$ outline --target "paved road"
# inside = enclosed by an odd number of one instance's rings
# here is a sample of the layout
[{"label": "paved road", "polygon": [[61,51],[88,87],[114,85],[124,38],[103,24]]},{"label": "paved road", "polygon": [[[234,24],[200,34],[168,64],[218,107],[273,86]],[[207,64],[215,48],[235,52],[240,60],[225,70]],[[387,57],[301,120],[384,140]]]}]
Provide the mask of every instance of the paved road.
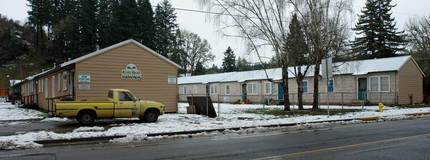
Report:
[{"label": "paved road", "polygon": [[237,135],[227,135],[179,139],[170,139],[147,141],[142,143],[128,144],[97,144],[51,147],[47,147],[39,149],[16,151],[0,151],[0,159],[117,159],[391,159],[430,159],[430,117],[417,119],[372,123],[345,125],[334,124],[323,128],[312,128],[304,130],[292,131],[288,128],[275,131]]}]

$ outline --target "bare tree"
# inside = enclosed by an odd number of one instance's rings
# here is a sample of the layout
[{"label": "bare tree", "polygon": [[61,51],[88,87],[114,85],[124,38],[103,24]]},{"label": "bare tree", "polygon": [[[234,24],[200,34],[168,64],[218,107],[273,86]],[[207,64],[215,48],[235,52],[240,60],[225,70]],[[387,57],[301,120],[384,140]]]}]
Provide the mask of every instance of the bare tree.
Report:
[{"label": "bare tree", "polygon": [[301,21],[302,26],[307,44],[309,48],[310,57],[315,65],[314,70],[314,82],[313,105],[313,109],[318,109],[318,95],[319,89],[318,84],[320,76],[319,74],[321,61],[323,59],[340,53],[347,40],[349,33],[349,28],[347,24],[348,13],[352,13],[352,0],[287,0],[293,7],[295,12]]},{"label": "bare tree", "polygon": [[183,68],[186,70],[187,66],[190,66],[190,74],[193,75],[193,72],[195,68],[198,63],[204,64],[209,61],[211,61],[214,59],[214,55],[210,52],[211,48],[207,40],[205,39],[202,40],[197,34],[190,32],[186,30],[181,30],[180,35],[181,43],[179,47],[180,52],[182,52],[180,57],[182,61]]},{"label": "bare tree", "polygon": [[[410,52],[411,54],[419,65],[423,72],[427,75],[424,79],[425,86],[430,86],[430,76],[428,76],[430,73],[430,16],[426,17],[424,17],[411,19],[407,25],[408,36],[407,36],[409,43]],[[430,87],[424,87],[426,88],[429,93],[430,91]]]},{"label": "bare tree", "polygon": [[[240,33],[240,37],[244,38],[248,42],[249,46],[257,55],[261,63],[262,62],[259,49],[264,46],[270,46],[275,53],[276,58],[278,62],[282,67],[282,83],[284,90],[284,110],[289,111],[290,109],[289,103],[288,82],[288,66],[289,62],[287,54],[282,48],[287,36],[288,23],[287,2],[286,0],[199,0],[198,2],[209,11],[213,11],[216,13],[214,19],[218,22],[222,22],[226,23],[225,29],[233,28]],[[267,79],[270,80],[266,72]]]}]

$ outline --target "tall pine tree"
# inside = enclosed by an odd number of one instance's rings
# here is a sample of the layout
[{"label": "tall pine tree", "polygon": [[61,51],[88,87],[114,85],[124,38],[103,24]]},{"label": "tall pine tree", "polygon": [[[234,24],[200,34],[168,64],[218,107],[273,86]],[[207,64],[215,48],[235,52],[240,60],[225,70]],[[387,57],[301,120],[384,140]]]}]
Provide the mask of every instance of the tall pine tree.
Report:
[{"label": "tall pine tree", "polygon": [[288,53],[288,57],[290,61],[290,64],[294,66],[294,70],[293,73],[296,78],[296,82],[298,87],[298,108],[303,111],[303,81],[312,63],[311,57],[307,56],[309,52],[305,39],[301,24],[298,19],[296,14],[294,14],[292,19],[289,25],[289,32],[287,36],[286,42],[284,46],[285,52]]},{"label": "tall pine tree", "polygon": [[231,72],[236,71],[236,55],[235,57],[234,52],[230,47],[230,45],[224,53],[224,56],[223,61],[222,68],[224,72]]},{"label": "tall pine tree", "polygon": [[353,52],[357,54],[359,59],[378,58],[395,56],[397,51],[404,51],[405,39],[404,31],[397,32],[395,27],[396,23],[394,18],[391,18],[391,9],[397,5],[390,5],[392,0],[367,0],[364,8],[361,12],[364,14],[359,16],[359,20],[354,30],[357,31],[356,35],[362,35],[362,37],[358,37],[353,41],[352,48]]},{"label": "tall pine tree", "polygon": [[155,35],[154,12],[153,12],[151,4],[149,0],[137,0],[137,20],[136,18],[137,24],[136,32],[137,36],[136,40],[153,50],[155,50],[155,43],[154,39]]},{"label": "tall pine tree", "polygon": [[157,52],[165,57],[170,58],[169,52],[170,48],[174,45],[175,38],[178,25],[176,21],[176,14],[174,9],[170,3],[166,0],[164,0],[164,1],[158,4],[157,5],[155,11],[155,17],[156,33],[155,37],[156,43],[155,47]]}]

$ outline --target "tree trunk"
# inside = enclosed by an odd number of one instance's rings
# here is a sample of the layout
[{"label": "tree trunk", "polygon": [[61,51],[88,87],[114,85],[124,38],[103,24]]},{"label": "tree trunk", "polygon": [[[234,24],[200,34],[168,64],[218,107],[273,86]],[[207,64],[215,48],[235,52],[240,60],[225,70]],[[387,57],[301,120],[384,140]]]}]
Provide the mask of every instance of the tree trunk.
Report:
[{"label": "tree trunk", "polygon": [[193,68],[194,68],[192,64],[190,67],[190,76],[193,76]]},{"label": "tree trunk", "polygon": [[288,111],[292,110],[290,108],[289,96],[288,79],[288,67],[284,62],[282,65],[282,77],[283,85],[284,101],[284,111]]},{"label": "tree trunk", "polygon": [[318,94],[319,90],[318,88],[319,78],[319,73],[321,61],[319,60],[317,60],[315,65],[314,76],[314,86],[313,101],[313,105],[312,109],[314,110],[318,109],[319,98]]},{"label": "tree trunk", "polygon": [[303,82],[304,76],[302,75],[298,75],[297,77],[298,93],[297,100],[298,98],[298,109],[300,110],[304,110],[303,105]]}]

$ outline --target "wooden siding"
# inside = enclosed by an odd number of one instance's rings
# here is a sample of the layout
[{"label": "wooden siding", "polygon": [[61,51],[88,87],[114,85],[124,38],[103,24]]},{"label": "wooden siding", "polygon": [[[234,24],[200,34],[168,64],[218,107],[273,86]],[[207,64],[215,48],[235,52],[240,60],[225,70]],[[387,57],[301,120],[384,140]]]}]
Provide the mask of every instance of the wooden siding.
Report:
[{"label": "wooden siding", "polygon": [[413,59],[409,59],[403,66],[399,71],[399,104],[409,104],[410,102],[409,94],[413,94],[413,103],[422,103],[423,101],[423,76],[419,69],[412,60]]},{"label": "wooden siding", "polygon": [[[64,97],[71,96],[70,91],[70,86],[71,82],[70,77],[70,72],[65,70],[61,70],[48,74],[44,75],[34,80],[40,81],[40,84],[38,81],[37,90],[34,91],[37,93],[37,104],[39,108],[47,110],[52,111],[53,105],[52,99],[59,99]],[[62,77],[64,72],[66,72],[67,76],[67,90],[63,90],[63,77]],[[58,73],[61,73],[61,87],[60,85],[61,89],[59,92],[58,87]],[[52,85],[53,79],[52,79],[55,74],[54,84],[55,82],[55,94],[52,94]],[[45,96],[45,92],[48,91],[48,97]],[[46,85],[46,81],[45,83],[46,77],[48,80],[47,87]],[[42,88],[41,89],[39,93],[39,87],[44,87]]]},{"label": "wooden siding", "polygon": [[[162,103],[166,106],[166,112],[177,112],[178,90],[177,84],[168,84],[168,76],[177,76],[177,68],[171,64],[140,47],[132,43],[129,43],[105,52],[77,63],[75,71],[75,77],[76,99],[100,99],[107,98],[107,93],[109,89],[116,88],[122,88],[131,90],[138,98],[145,100],[150,100]],[[121,79],[121,71],[129,64],[136,64],[137,70],[141,70],[141,80]],[[83,73],[90,74],[91,80],[89,83],[83,82],[78,82],[78,76]],[[79,84],[90,84],[90,90],[79,90]]]}]

